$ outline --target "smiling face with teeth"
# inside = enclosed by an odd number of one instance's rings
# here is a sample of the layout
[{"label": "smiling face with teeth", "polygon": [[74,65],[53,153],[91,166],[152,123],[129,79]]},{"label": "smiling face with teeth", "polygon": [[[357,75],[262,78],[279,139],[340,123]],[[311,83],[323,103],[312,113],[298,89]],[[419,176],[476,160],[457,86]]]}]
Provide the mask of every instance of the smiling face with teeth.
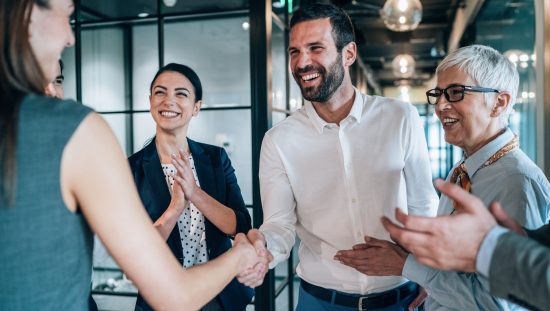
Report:
[{"label": "smiling face with teeth", "polygon": [[192,84],[187,77],[177,72],[171,71],[165,71],[156,78],[153,84],[150,97],[150,112],[157,125],[157,131],[171,132],[180,131],[186,135],[189,124],[192,117],[197,115],[200,110],[202,101],[196,101],[195,90]]},{"label": "smiling face with teeth", "polygon": [[[446,142],[462,148],[467,155],[471,155],[489,142],[501,132],[502,128],[498,118],[500,114],[494,111],[495,102],[486,103],[484,93],[466,91],[463,100],[457,102],[449,103],[443,95],[438,100],[435,111],[442,124],[444,129]],[[478,85],[472,78],[463,71],[454,66],[437,74],[437,87],[443,89],[452,84],[458,84],[472,86]]]},{"label": "smiling face with teeth", "polygon": [[343,83],[345,75],[345,71],[344,64],[342,60],[342,53],[337,50],[332,32],[332,28],[329,18],[301,22],[293,26],[290,33],[289,50],[291,71],[295,80],[301,89],[302,95],[306,100],[322,103],[328,101]]}]

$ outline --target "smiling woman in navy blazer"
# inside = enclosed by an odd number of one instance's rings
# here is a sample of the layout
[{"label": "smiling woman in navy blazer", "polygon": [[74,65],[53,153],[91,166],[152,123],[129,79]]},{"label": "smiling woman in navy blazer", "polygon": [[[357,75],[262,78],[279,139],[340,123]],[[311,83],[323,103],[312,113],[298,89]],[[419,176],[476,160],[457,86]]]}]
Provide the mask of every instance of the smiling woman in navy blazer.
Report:
[{"label": "smiling woman in navy blazer", "polygon": [[[166,240],[175,257],[186,267],[201,264],[218,256],[231,248],[230,237],[240,232],[246,233],[251,227],[251,220],[240,191],[234,171],[227,154],[223,148],[193,141],[187,137],[187,130],[191,119],[199,113],[202,102],[202,86],[196,73],[190,68],[184,65],[171,63],[161,68],[154,77],[150,89],[150,112],[156,124],[156,136],[143,149],[132,155],[129,159],[135,182],[146,210],[160,233]],[[207,304],[202,310],[244,310],[253,297],[253,290],[239,283],[234,279],[218,296]],[[135,310],[153,310],[142,297],[138,296]]]}]

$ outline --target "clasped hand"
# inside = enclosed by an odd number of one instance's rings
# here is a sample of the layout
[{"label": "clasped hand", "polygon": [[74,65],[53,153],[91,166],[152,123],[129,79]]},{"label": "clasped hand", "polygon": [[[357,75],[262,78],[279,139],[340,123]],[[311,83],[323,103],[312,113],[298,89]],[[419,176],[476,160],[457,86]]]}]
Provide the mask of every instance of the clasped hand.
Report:
[{"label": "clasped hand", "polygon": [[[246,236],[243,234],[239,234],[247,238],[247,242],[253,245],[259,260],[253,265],[249,266],[238,274],[237,277],[238,281],[245,285],[253,288],[259,286],[263,283],[264,278],[269,269],[269,264],[273,259],[272,254],[267,250],[264,237],[262,233],[256,229],[251,229]],[[238,242],[236,238],[234,242]],[[240,242],[245,242],[241,240]]]},{"label": "clasped hand", "polygon": [[356,244],[349,250],[341,250],[336,253],[334,259],[364,274],[374,276],[389,276],[391,275],[400,276],[408,253],[398,245],[384,240],[380,240],[373,237],[364,236],[365,243]]}]

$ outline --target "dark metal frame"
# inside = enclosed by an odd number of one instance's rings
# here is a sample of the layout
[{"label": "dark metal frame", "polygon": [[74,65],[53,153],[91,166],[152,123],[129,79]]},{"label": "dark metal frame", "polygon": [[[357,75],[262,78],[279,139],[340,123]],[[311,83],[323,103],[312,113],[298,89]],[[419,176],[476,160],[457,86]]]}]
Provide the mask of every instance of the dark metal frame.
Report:
[{"label": "dark metal frame", "polygon": [[[253,155],[252,166],[252,172],[259,172],[259,157],[262,141],[265,133],[271,125],[271,111],[272,107],[271,96],[271,76],[269,75],[271,63],[271,0],[252,0],[250,3],[249,27],[250,33],[250,59],[251,81],[252,125],[253,129],[252,134],[252,151]],[[256,289],[254,302],[256,310],[274,311],[274,286],[275,280],[274,275],[274,271],[270,270],[266,275],[263,285]],[[253,225],[257,228],[263,223],[263,213],[261,204],[258,173],[253,175]]]},{"label": "dark metal frame", "polygon": [[[251,61],[253,129],[252,147],[253,153],[253,172],[259,172],[259,157],[262,140],[265,133],[272,125],[272,112],[284,112],[287,116],[291,113],[289,104],[290,98],[290,74],[288,64],[288,54],[285,53],[285,94],[286,106],[284,110],[273,108],[271,98],[272,89],[271,76],[272,69],[271,48],[272,25],[284,31],[285,52],[288,44],[289,32],[289,19],[288,0],[285,4],[284,21],[271,10],[271,0],[250,1],[250,33]],[[287,264],[287,277],[276,276],[274,269],[270,270],[266,276],[263,285],[257,288],[254,302],[256,310],[275,311],[275,299],[286,289],[288,289],[288,311],[294,310],[294,290],[295,268],[293,257],[293,251],[291,251]],[[256,174],[253,178],[253,191],[254,227],[259,227],[263,222],[263,214],[261,206],[259,183],[259,179]],[[280,281],[279,285],[275,288],[275,280]]]}]

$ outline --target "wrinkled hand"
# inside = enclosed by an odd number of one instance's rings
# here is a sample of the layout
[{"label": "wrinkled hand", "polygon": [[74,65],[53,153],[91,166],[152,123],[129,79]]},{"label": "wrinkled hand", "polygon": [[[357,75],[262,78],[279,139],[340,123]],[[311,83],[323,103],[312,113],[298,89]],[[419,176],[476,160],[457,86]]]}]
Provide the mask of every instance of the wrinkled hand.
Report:
[{"label": "wrinkled hand", "polygon": [[247,235],[248,240],[253,244],[257,254],[259,256],[259,260],[254,266],[249,268],[237,275],[237,280],[245,285],[253,288],[259,286],[263,283],[264,278],[269,269],[269,263],[273,260],[273,256],[267,249],[265,245],[265,239],[262,233],[256,229],[251,229]]},{"label": "wrinkled hand", "polygon": [[[413,253],[419,262],[440,270],[455,270],[467,272],[475,272],[475,262],[479,248],[486,234],[496,225],[496,221],[481,200],[453,184],[444,182],[436,179],[435,185],[440,191],[459,203],[457,207],[457,213],[451,216],[441,216],[433,218],[429,217],[408,216],[396,208],[396,219],[402,223],[403,227],[395,225],[388,219],[384,217],[382,222],[392,239]],[[490,209],[495,209],[494,204]]]},{"label": "wrinkled hand", "polygon": [[177,155],[172,154],[172,162],[176,169],[178,173],[174,175],[174,179],[177,180],[187,199],[192,202],[195,195],[200,189],[195,180],[195,178],[190,165],[189,158],[189,154],[185,152],[180,150]]},{"label": "wrinkled hand", "polygon": [[238,271],[241,273],[245,271],[251,267],[253,267],[259,262],[260,258],[257,253],[254,247],[243,233],[238,233],[235,237],[232,249],[234,251],[239,252],[241,259],[239,262],[240,263]]},{"label": "wrinkled hand", "polygon": [[395,275],[400,276],[402,272],[408,253],[399,246],[388,241],[382,240],[367,236],[364,236],[365,243],[357,244],[352,247],[352,250],[339,250],[333,258],[339,261],[343,264],[355,269],[364,274],[374,276],[386,276]]},{"label": "wrinkled hand", "polygon": [[511,230],[518,234],[523,236],[527,236],[527,233],[523,227],[515,220],[508,215],[503,209],[500,203],[496,202],[491,205],[489,209],[491,213],[496,220],[498,224]]},{"label": "wrinkled hand", "polygon": [[415,309],[420,307],[424,302],[428,296],[428,294],[426,290],[422,287],[419,287],[419,293],[417,296],[411,303],[408,307],[408,311],[414,311]]}]

